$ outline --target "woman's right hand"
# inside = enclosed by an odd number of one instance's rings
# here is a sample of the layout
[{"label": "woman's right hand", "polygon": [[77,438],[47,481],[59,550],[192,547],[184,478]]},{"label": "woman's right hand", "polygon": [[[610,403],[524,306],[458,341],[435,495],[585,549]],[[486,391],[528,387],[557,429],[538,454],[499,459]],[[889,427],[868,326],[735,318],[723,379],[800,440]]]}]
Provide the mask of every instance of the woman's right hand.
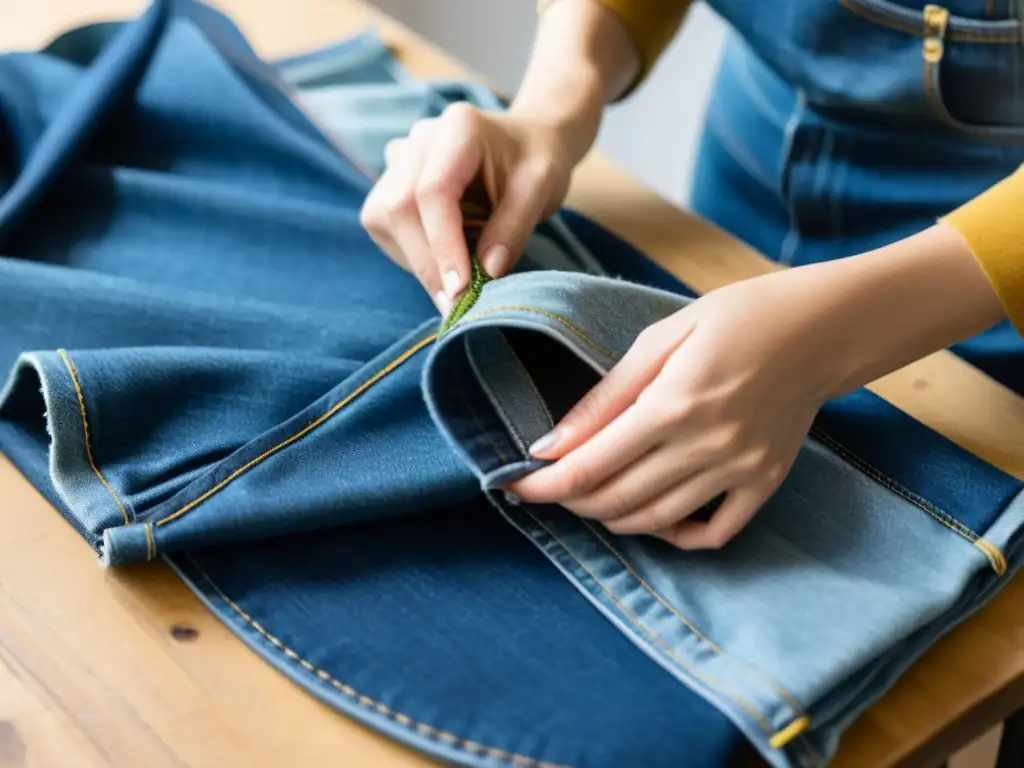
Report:
[{"label": "woman's right hand", "polygon": [[483,112],[463,102],[449,106],[439,118],[417,121],[407,138],[392,141],[386,146],[386,169],[369,194],[361,212],[361,221],[375,242],[395,262],[415,273],[443,315],[448,313],[453,301],[467,286],[470,273],[470,256],[463,231],[460,201],[468,186],[479,176],[484,181],[494,212],[481,234],[478,249],[481,265],[491,277],[500,277],[510,270],[536,224],[556,211],[567,194],[572,166],[581,153],[570,147],[564,131],[542,121],[511,113]]}]

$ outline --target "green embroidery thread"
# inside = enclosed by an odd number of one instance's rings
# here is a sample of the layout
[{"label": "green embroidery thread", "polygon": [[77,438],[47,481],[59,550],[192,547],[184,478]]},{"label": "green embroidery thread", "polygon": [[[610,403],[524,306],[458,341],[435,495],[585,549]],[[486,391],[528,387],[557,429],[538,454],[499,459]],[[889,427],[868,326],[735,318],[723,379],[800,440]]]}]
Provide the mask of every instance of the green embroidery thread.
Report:
[{"label": "green embroidery thread", "polygon": [[444,333],[457,323],[476,303],[480,298],[484,285],[493,279],[480,265],[476,258],[470,259],[471,267],[471,272],[469,284],[456,300],[447,317],[443,322],[440,331]]}]

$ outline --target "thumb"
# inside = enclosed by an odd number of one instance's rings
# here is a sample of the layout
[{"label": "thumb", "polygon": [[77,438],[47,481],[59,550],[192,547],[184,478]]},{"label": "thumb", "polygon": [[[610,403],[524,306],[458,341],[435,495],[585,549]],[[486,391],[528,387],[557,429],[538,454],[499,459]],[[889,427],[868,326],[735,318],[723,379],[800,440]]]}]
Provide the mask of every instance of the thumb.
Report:
[{"label": "thumb", "polygon": [[530,454],[538,459],[555,460],[580,446],[615,419],[634,403],[646,387],[657,377],[671,353],[684,341],[689,331],[680,334],[658,324],[648,328],[640,334],[628,352],[617,365],[568,412],[552,431],[535,442],[530,448]]},{"label": "thumb", "polygon": [[511,175],[505,190],[481,236],[478,247],[481,265],[491,277],[500,277],[506,273],[521,253],[531,232],[541,217],[547,205],[554,171],[547,164],[527,163],[521,165]]}]

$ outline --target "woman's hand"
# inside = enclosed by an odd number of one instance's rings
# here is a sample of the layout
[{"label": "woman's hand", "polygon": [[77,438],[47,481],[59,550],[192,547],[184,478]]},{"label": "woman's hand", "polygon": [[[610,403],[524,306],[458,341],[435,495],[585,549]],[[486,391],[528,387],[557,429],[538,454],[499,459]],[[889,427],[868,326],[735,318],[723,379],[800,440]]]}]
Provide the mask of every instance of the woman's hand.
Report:
[{"label": "woman's hand", "polygon": [[500,277],[510,269],[536,224],[556,211],[567,193],[573,161],[564,131],[540,121],[512,114],[482,112],[463,102],[451,105],[439,118],[418,121],[407,138],[390,142],[386,149],[386,169],[365,201],[360,220],[378,245],[396,263],[414,272],[444,315],[470,280],[469,252],[463,232],[460,199],[479,173],[495,209],[479,240],[480,265],[493,277]]},{"label": "woman's hand", "polygon": [[[805,299],[787,275],[773,275],[719,289],[644,331],[618,365],[531,451],[536,457],[559,460],[510,487],[513,492],[529,502],[556,502],[581,516],[598,520],[616,534],[655,534],[684,549],[722,546],[748,522],[786,476],[816,413],[834,382],[829,355],[809,322]],[[726,497],[708,523],[689,521],[690,515],[723,493]]]},{"label": "woman's hand", "polygon": [[[940,225],[880,250],[843,260],[770,274],[716,290],[643,332],[620,363],[553,430],[530,449],[534,456],[557,461],[509,487],[526,502],[561,504],[581,516],[601,521],[612,533],[656,535],[684,549],[721,547],[742,529],[785,478],[819,407],[830,397],[839,396],[930,353],[987,329],[1005,316],[1001,304],[964,240],[948,226]],[[724,500],[706,524],[686,518],[724,493]]]},{"label": "woman's hand", "polygon": [[481,112],[464,103],[450,106],[439,119],[418,122],[408,138],[389,144],[385,171],[365,202],[361,220],[379,246],[397,263],[415,272],[444,315],[469,281],[469,254],[464,238],[459,203],[466,188],[479,175],[483,180],[495,210],[477,245],[482,267],[494,278],[508,272],[534,226],[557,209],[566,195],[572,169],[584,156],[596,137],[603,107],[635,80],[642,63],[627,30],[612,12],[593,0],[558,0],[542,13],[531,58],[513,103],[506,113]]}]

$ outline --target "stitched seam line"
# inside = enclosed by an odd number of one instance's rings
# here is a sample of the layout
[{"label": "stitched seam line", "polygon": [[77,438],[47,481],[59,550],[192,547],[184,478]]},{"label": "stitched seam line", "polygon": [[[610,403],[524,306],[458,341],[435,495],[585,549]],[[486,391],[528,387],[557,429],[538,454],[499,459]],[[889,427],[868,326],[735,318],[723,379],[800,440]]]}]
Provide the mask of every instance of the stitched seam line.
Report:
[{"label": "stitched seam line", "polygon": [[990,542],[982,538],[978,538],[972,543],[983,552],[992,564],[997,575],[1001,575],[1006,572],[1007,566],[1006,560],[1002,552],[994,545]]},{"label": "stitched seam line", "polygon": [[747,712],[762,728],[767,733],[772,733],[772,727],[762,714],[739,694],[713,679],[705,672],[695,667],[677,655],[669,643],[652,630],[638,617],[625,606],[604,584],[573,552],[558,536],[532,513],[527,506],[521,508],[552,538],[556,541],[570,558],[593,580],[615,605],[624,614],[652,641],[660,647],[682,667],[688,670],[696,677],[704,681],[709,687],[722,693]]},{"label": "stitched seam line", "polygon": [[607,539],[588,520],[582,519],[585,525],[643,588],[695,635],[703,641],[716,654],[736,663],[742,671],[758,679],[771,688],[800,716],[804,714],[804,707],[793,694],[759,670],[750,666],[746,662],[727,653],[645,581]]},{"label": "stitched seam line", "polygon": [[989,130],[983,125],[977,126],[962,122],[953,117],[946,107],[940,93],[938,80],[939,64],[930,62],[922,56],[924,89],[928,104],[933,116],[938,119],[941,123],[951,129],[969,137],[977,138],[983,141],[1001,144],[1019,144],[1024,142],[1024,133],[1001,133],[996,128],[994,132]]},{"label": "stitched seam line", "polygon": [[456,388],[460,398],[472,417],[477,428],[482,434],[501,464],[509,463],[509,461],[491,436],[490,432],[484,428],[476,410],[472,406],[470,401],[467,396],[462,382],[456,376]]},{"label": "stitched seam line", "polygon": [[[977,534],[951,515],[900,485],[837,442],[826,433],[815,428],[810,434],[865,474],[889,490],[928,514],[936,520],[974,545],[980,539]],[[1000,573],[999,562],[1005,562],[1005,557],[1000,550],[989,542],[985,542],[995,557],[989,555],[989,560],[997,574]],[[983,545],[982,551],[988,553]]]},{"label": "stitched seam line", "polygon": [[312,422],[288,438],[275,445],[233,472],[213,487],[192,501],[155,523],[158,527],[178,519],[216,494],[236,479],[284,448],[300,439],[320,426],[348,404],[437,338],[437,334],[432,334],[418,342],[360,385],[348,395]]},{"label": "stitched seam line", "polygon": [[117,494],[105,478],[97,466],[92,449],[89,426],[83,391],[74,364],[66,351],[58,348],[58,353],[65,365],[71,378],[76,394],[83,428],[85,452],[92,471],[100,482],[112,497],[120,512],[126,525],[130,525],[130,519],[125,507],[120,500]]},{"label": "stitched seam line", "polygon": [[[869,9],[849,0],[836,0],[841,5],[854,14],[886,28],[903,33],[921,37],[927,36],[927,31],[923,19],[920,23],[908,21],[904,22],[890,18],[873,9]],[[951,24],[946,33],[946,39],[957,42],[969,42],[983,44],[1012,44],[1020,41],[1020,33],[1019,28],[1006,31],[992,30],[994,31],[967,30]]]},{"label": "stitched seam line", "polygon": [[468,740],[408,717],[342,683],[325,670],[316,667],[273,635],[221,590],[190,554],[186,553],[186,557],[220,598],[262,637],[288,658],[354,701],[383,715],[418,733],[432,737],[470,753],[482,754],[492,758],[505,761],[513,765],[531,768],[571,768],[565,765],[551,763]]},{"label": "stitched seam line", "polygon": [[481,311],[460,319],[457,325],[465,324],[487,315],[505,311],[522,311],[534,313],[557,321],[593,349],[601,354],[614,360],[620,360],[619,356],[612,352],[605,349],[589,338],[582,330],[566,319],[558,315],[536,308],[528,306],[498,306]]},{"label": "stitched seam line", "polygon": [[508,351],[511,355],[522,371],[530,387],[547,418],[549,425],[554,426],[554,419],[546,402],[542,396],[533,378],[524,364],[510,343],[502,335],[502,339]]}]

